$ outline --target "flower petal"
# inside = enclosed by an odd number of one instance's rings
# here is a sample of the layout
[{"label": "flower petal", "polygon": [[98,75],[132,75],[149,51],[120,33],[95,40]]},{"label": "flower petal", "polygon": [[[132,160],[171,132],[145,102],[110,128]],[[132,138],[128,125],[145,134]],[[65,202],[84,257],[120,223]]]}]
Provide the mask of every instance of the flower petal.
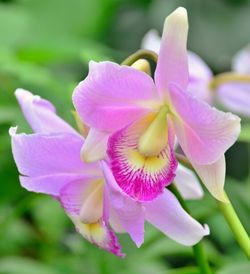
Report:
[{"label": "flower petal", "polygon": [[92,243],[103,249],[108,251],[120,257],[124,257],[124,254],[121,253],[121,250],[120,245],[116,236],[113,231],[109,229],[105,222],[100,220],[99,222],[92,224],[86,224],[82,223],[78,215],[74,214],[67,214],[75,225],[78,232],[85,238]]},{"label": "flower petal", "polygon": [[18,89],[15,91],[15,95],[20,105],[24,115],[27,121],[35,133],[61,133],[65,132],[71,133],[78,134],[71,126],[58,116],[57,116],[55,108],[49,101],[43,99],[39,96],[33,94],[23,89]]},{"label": "flower petal", "polygon": [[213,105],[214,101],[214,96],[213,91],[210,90],[207,82],[198,80],[191,80],[189,83],[187,90],[192,96],[207,103],[211,105]]},{"label": "flower petal", "polygon": [[247,46],[240,50],[234,57],[232,63],[232,67],[234,71],[239,73],[244,74],[250,75],[250,45],[247,45]]},{"label": "flower petal", "polygon": [[177,188],[183,197],[183,198],[188,199],[200,199],[203,197],[204,193],[199,181],[193,172],[187,168],[180,164],[179,163],[176,171],[175,184]]},{"label": "flower petal", "polygon": [[212,195],[217,199],[223,202],[227,202],[228,200],[224,193],[225,173],[226,166],[225,163],[225,159],[224,155],[222,156],[221,156],[219,160],[212,164],[208,165],[204,165],[192,164],[194,168],[204,184]]},{"label": "flower petal", "polygon": [[222,103],[225,107],[231,111],[247,117],[250,117],[250,83],[242,83],[233,82],[229,83],[226,83],[220,86],[216,92],[217,92],[217,97],[220,103]]},{"label": "flower petal", "polygon": [[208,83],[208,81],[212,78],[213,74],[211,70],[208,66],[202,59],[202,58],[195,53],[191,51],[188,51],[188,58],[189,76],[189,81],[198,80],[202,80]]},{"label": "flower petal", "polygon": [[16,128],[11,128],[10,133],[12,144],[12,152],[19,171],[22,175],[28,177],[21,177],[21,184],[29,190],[45,193],[53,195],[58,195],[58,189],[68,182],[98,174],[96,167],[97,164],[84,164],[80,158],[80,150],[84,140],[77,135],[69,133],[59,134],[33,134],[29,135],[23,134],[16,134]]},{"label": "flower petal", "polygon": [[187,41],[188,27],[188,22],[187,13],[185,8],[180,7],[168,16],[165,21],[161,45],[159,55],[158,61],[155,73],[155,80],[157,88],[162,98],[168,98],[168,89],[169,83],[173,82],[177,84],[184,89],[186,89],[188,82],[188,65],[186,45]]},{"label": "flower petal", "polygon": [[193,163],[200,164],[211,164],[218,160],[225,152],[236,141],[240,131],[240,118],[230,113],[225,113],[209,106],[209,105],[184,92],[178,87],[172,84],[170,87],[170,96],[174,114],[173,116],[174,126],[178,141],[185,154]]},{"label": "flower petal", "polygon": [[81,159],[85,162],[94,162],[105,158],[107,147],[107,143],[109,135],[107,133],[96,130],[92,128],[91,128],[88,134],[83,146],[81,150]]},{"label": "flower petal", "polygon": [[144,49],[151,50],[158,54],[160,50],[161,42],[161,37],[159,35],[157,30],[153,29],[152,29],[148,31],[144,36],[141,43],[141,48]]},{"label": "flower petal", "polygon": [[157,96],[152,78],[145,73],[130,67],[120,65],[110,62],[104,62],[96,63],[92,61],[89,67],[89,73],[86,79],[79,84],[76,88],[73,95],[73,101],[76,109],[84,122],[89,126],[102,131],[112,132],[121,128],[147,113],[149,109],[148,105],[143,106],[145,102],[150,102],[156,98]]},{"label": "flower petal", "polygon": [[200,241],[203,237],[209,234],[209,228],[205,225],[204,227],[189,215],[181,206],[176,198],[169,190],[165,189],[164,193],[154,200],[150,202],[144,204],[145,208],[146,220],[151,223],[169,237],[174,240],[184,245],[193,245]]},{"label": "flower petal", "polygon": [[87,178],[80,180],[71,182],[62,187],[60,191],[60,200],[65,210],[70,214],[77,214],[80,218],[83,223],[95,223],[102,218],[103,214],[103,182],[100,178],[96,177],[97,178],[91,177],[92,178]]},{"label": "flower petal", "polygon": [[115,180],[113,175],[108,165],[103,161],[102,165],[105,178],[108,185],[109,199],[113,221],[115,216],[116,221],[112,224],[119,224],[115,226],[123,232],[123,229],[127,232],[138,247],[143,243],[144,239],[144,210],[140,202],[135,201],[129,197],[126,193],[124,193]]},{"label": "flower petal", "polygon": [[19,176],[20,182],[22,187],[23,187],[29,191],[47,194],[58,198],[61,190],[64,186],[70,182],[72,182],[86,179],[86,175],[84,174],[57,173],[55,174],[46,175],[38,176],[33,176],[29,177],[25,176]]},{"label": "flower petal", "polygon": [[[122,225],[120,218],[120,217],[116,211],[112,208],[110,208],[110,212],[109,221],[111,227],[115,232],[116,233],[126,233],[126,231]],[[136,236],[134,242],[138,243],[141,241],[139,240],[138,242],[137,238]],[[131,239],[133,239],[132,236]],[[138,247],[138,244],[137,245]]]},{"label": "flower petal", "polygon": [[168,144],[162,149],[158,155],[154,156],[145,156],[139,151],[138,147],[139,139],[154,119],[155,115],[151,114],[133,124],[122,129],[113,134],[109,139],[108,146],[108,154],[111,160],[111,168],[117,182],[121,189],[131,197],[137,200],[142,201],[152,200],[160,194],[161,194],[165,186],[172,182],[177,164],[174,154],[173,148],[174,138],[172,131],[169,126],[168,135]]},{"label": "flower petal", "polygon": [[189,92],[195,97],[206,102],[210,104],[212,104],[213,100],[213,94],[211,90],[209,88],[209,82],[212,77],[212,72],[205,62],[196,54],[193,52],[189,51],[188,54],[189,79],[189,82],[187,90]]}]

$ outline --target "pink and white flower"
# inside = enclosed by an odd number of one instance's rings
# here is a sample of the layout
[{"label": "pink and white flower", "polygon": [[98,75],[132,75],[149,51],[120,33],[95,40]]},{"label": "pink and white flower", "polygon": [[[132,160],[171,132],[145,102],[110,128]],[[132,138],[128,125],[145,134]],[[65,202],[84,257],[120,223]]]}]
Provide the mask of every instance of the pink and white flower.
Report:
[{"label": "pink and white flower", "polygon": [[151,201],[163,193],[165,186],[171,183],[174,179],[177,166],[174,151],[174,141],[176,136],[182,149],[211,193],[220,200],[226,200],[223,189],[225,172],[225,164],[224,153],[236,140],[240,131],[240,118],[230,113],[224,113],[210,106],[187,92],[189,82],[188,65],[186,46],[188,27],[187,14],[185,8],[179,8],[166,18],[157,66],[154,76],[154,80],[148,75],[131,67],[123,66],[110,62],[90,63],[88,77],[76,87],[73,96],[73,102],[80,116],[93,131],[86,143],[91,145],[82,147],[82,158],[86,161],[91,161],[91,147],[98,145],[99,157],[103,158],[107,145],[110,163],[115,179],[122,190],[134,199],[141,201]]},{"label": "pink and white flower", "polygon": [[165,189],[161,195],[151,202],[140,202],[130,198],[117,184],[106,160],[90,163],[84,163],[80,158],[80,151],[85,141],[82,136],[56,114],[54,106],[50,102],[19,88],[15,93],[25,117],[33,130],[34,134],[17,134],[17,128],[10,128],[13,155],[20,174],[20,181],[22,186],[30,191],[48,194],[59,201],[74,224],[78,232],[89,241],[106,250],[118,256],[123,256],[116,233],[127,232],[138,247],[144,242],[144,222],[148,221],[172,239],[185,245],[194,245],[203,237],[209,233],[208,227],[201,225],[188,214],[183,209],[176,198],[169,190]]}]

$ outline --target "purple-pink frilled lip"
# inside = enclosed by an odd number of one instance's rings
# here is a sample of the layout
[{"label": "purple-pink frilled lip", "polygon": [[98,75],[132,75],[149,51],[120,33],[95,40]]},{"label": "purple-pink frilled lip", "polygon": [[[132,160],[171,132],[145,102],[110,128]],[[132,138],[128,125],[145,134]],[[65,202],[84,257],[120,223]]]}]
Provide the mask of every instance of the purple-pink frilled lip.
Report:
[{"label": "purple-pink frilled lip", "polygon": [[81,235],[94,244],[118,256],[123,256],[116,233],[128,233],[138,247],[144,242],[144,222],[148,221],[172,239],[184,245],[194,245],[203,237],[209,234],[209,228],[200,224],[185,212],[174,195],[167,189],[153,201],[147,202],[139,202],[132,199],[118,185],[107,162],[103,161],[91,163],[81,162],[80,155],[81,148],[84,143],[84,138],[56,114],[54,106],[49,102],[24,90],[19,89],[15,93],[27,121],[34,130],[34,134],[16,134],[16,128],[10,128],[13,155],[20,174],[20,181],[22,186],[30,191],[48,194],[59,201]]},{"label": "purple-pink frilled lip", "polygon": [[[183,151],[212,195],[222,201],[227,201],[223,191],[225,172],[225,164],[224,153],[236,140],[240,131],[240,118],[230,113],[225,113],[196,98],[186,91],[189,83],[188,64],[186,45],[188,29],[187,14],[185,8],[179,8],[166,18],[157,64],[153,80],[150,76],[143,72],[127,66],[123,66],[110,62],[90,62],[88,76],[76,88],[73,95],[73,101],[77,111],[82,119],[90,127],[109,136],[108,152],[114,176],[121,188],[130,196],[140,201],[144,201],[153,199],[162,193],[165,186],[173,180],[175,171],[175,161],[171,139],[166,136],[166,130],[162,131],[162,139],[159,134],[161,126],[172,130],[169,135],[174,134]],[[135,130],[138,134],[130,134],[134,126],[149,115],[156,114],[156,120],[163,108],[167,109],[164,125],[162,118],[159,123],[150,122],[144,132],[140,132],[140,126]],[[148,156],[158,158],[167,146],[167,159],[163,165],[156,165],[156,161],[148,161]],[[133,145],[133,152],[129,148],[131,141]],[[142,137],[148,141],[142,145]],[[148,150],[150,151],[149,155],[143,152]],[[143,161],[148,168],[144,168]],[[102,145],[107,147],[107,142]],[[154,151],[151,146],[156,147]]]},{"label": "purple-pink frilled lip", "polygon": [[144,129],[143,122],[139,120],[139,122],[119,130],[113,134],[109,139],[107,152],[110,159],[110,164],[117,183],[123,191],[136,200],[143,201],[151,201],[163,193],[165,186],[166,186],[173,182],[177,165],[174,153],[174,136],[169,128],[168,135],[168,143],[160,152],[156,157],[143,157],[138,149],[138,139],[140,136],[140,130],[137,135],[134,131],[135,128],[140,127]]}]

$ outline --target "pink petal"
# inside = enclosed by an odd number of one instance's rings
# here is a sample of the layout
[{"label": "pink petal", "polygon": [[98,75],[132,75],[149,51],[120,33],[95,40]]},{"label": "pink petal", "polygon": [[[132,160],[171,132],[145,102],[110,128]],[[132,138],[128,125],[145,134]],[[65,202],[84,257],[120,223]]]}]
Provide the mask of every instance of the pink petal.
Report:
[{"label": "pink petal", "polygon": [[217,97],[220,103],[222,104],[228,109],[233,112],[243,116],[250,117],[250,83],[242,83],[233,82],[229,83],[226,83],[220,86],[216,92],[217,92]]},{"label": "pink petal", "polygon": [[[122,225],[120,218],[120,217],[116,211],[112,208],[110,208],[110,210],[109,223],[111,227],[114,231],[116,233],[126,233],[126,231]],[[137,247],[139,242],[135,237],[135,239],[136,244],[137,242]],[[132,236],[131,239],[133,239]]]},{"label": "pink petal", "polygon": [[224,155],[214,163],[209,165],[203,165],[193,164],[193,166],[204,184],[213,196],[217,199],[223,202],[227,202],[228,200],[224,193],[225,173],[226,166],[225,163],[225,159]]},{"label": "pink petal", "polygon": [[103,249],[120,257],[124,257],[124,254],[121,253],[121,250],[120,245],[116,236],[114,232],[110,229],[109,228],[105,222],[100,220],[100,221],[94,224],[86,224],[82,223],[78,215],[74,214],[68,214],[72,221],[75,225],[78,232],[85,238],[92,243]]},{"label": "pink petal", "polygon": [[212,71],[211,70],[208,66],[202,59],[202,58],[195,53],[190,51],[188,51],[188,61],[189,73],[189,77],[190,81],[197,80],[202,80],[207,83],[209,82],[213,75]]},{"label": "pink petal", "polygon": [[215,93],[209,89],[208,83],[204,81],[196,80],[191,80],[189,83],[187,90],[192,96],[207,103],[211,105],[213,105],[214,101],[214,97]]},{"label": "pink petal", "polygon": [[23,187],[29,191],[47,194],[58,198],[60,192],[62,188],[70,182],[72,182],[80,180],[86,180],[86,176],[85,174],[65,173],[55,173],[57,174],[53,174],[38,176],[33,176],[29,177],[25,176],[19,176],[20,182],[22,187]]},{"label": "pink petal", "polygon": [[55,108],[49,101],[43,99],[39,96],[35,95],[23,89],[18,89],[15,91],[15,95],[20,105],[24,115],[27,121],[33,130],[34,132],[41,133],[61,133],[65,132],[78,134],[72,127],[58,116],[57,116]]},{"label": "pink petal", "polygon": [[177,9],[166,18],[164,25],[162,40],[159,55],[158,61],[155,73],[155,80],[157,88],[162,98],[168,98],[168,87],[171,82],[176,83],[184,89],[186,89],[188,82],[188,65],[186,45],[187,41],[188,27],[188,21],[186,9],[181,7]]},{"label": "pink petal", "polygon": [[203,197],[204,193],[198,179],[192,171],[185,167],[180,164],[179,163],[176,171],[175,184],[181,195],[186,199],[200,199]]},{"label": "pink petal", "polygon": [[140,153],[138,146],[139,138],[145,131],[149,125],[149,115],[143,119],[114,133],[109,139],[108,146],[108,154],[110,158],[112,171],[117,182],[121,189],[131,197],[137,200],[142,201],[152,200],[163,192],[164,187],[172,182],[177,164],[174,154],[173,146],[174,140],[173,141],[174,136],[169,128],[168,143],[164,149],[156,156],[147,157]]},{"label": "pink petal", "polygon": [[142,49],[145,49],[153,51],[158,54],[160,50],[161,43],[161,39],[159,35],[157,30],[153,29],[151,29],[145,34],[142,40],[141,45]]},{"label": "pink petal", "polygon": [[[99,179],[100,181],[100,177],[94,177],[84,178],[82,180],[78,180],[72,181],[69,183],[63,186],[60,191],[60,203],[61,201],[63,207],[68,213],[72,214],[74,213],[80,216],[81,220],[84,222],[80,215],[84,205],[89,198],[91,198],[91,195],[94,191],[97,186],[97,183]],[[96,222],[102,217],[103,209],[103,199],[101,199],[102,200],[101,207],[101,211],[99,212],[94,212],[99,210],[98,209],[99,203],[95,203],[95,207],[91,208],[90,208],[89,212],[84,212],[85,216],[92,213],[92,215],[94,215],[99,214],[97,218],[94,220],[86,222],[84,223],[91,223]]]},{"label": "pink petal", "polygon": [[197,164],[210,164],[218,160],[225,152],[236,141],[240,131],[240,118],[230,113],[225,113],[209,106],[209,105],[184,92],[178,87],[175,85],[170,85],[170,94],[173,111],[174,113],[173,118],[175,131],[181,147],[188,158],[193,162]]},{"label": "pink petal", "polygon": [[248,45],[242,49],[234,56],[232,64],[233,71],[243,74],[250,75],[250,45]]},{"label": "pink petal", "polygon": [[174,240],[184,245],[193,245],[200,241],[203,237],[209,234],[209,228],[205,225],[204,227],[189,215],[181,206],[176,198],[169,190],[165,189],[164,193],[154,200],[150,202],[144,204],[145,208],[146,220],[151,223],[169,237]]},{"label": "pink petal", "polygon": [[78,85],[75,90],[73,96],[73,100],[75,107],[82,119],[89,126],[102,131],[112,132],[123,127],[129,123],[144,115],[148,112],[150,108],[147,104],[149,104],[156,99],[157,96],[152,78],[147,75],[147,74],[130,67],[120,65],[110,62],[99,62],[101,63],[90,62],[88,77]]},{"label": "pink petal", "polygon": [[115,224],[119,223],[118,224],[119,229],[123,229],[127,232],[138,247],[143,243],[144,239],[144,210],[142,206],[139,202],[132,200],[129,196],[124,193],[115,180],[113,175],[110,169],[107,164],[103,161],[102,165],[105,178],[108,185],[108,189],[109,201],[113,218],[116,217]]},{"label": "pink petal", "polygon": [[98,174],[96,167],[96,164],[84,164],[80,158],[80,150],[84,140],[77,135],[69,133],[59,134],[33,134],[29,135],[23,134],[16,134],[16,128],[11,128],[10,133],[12,144],[12,152],[18,169],[21,174],[28,177],[21,177],[21,184],[29,190],[46,193],[57,196],[59,188],[68,182]]},{"label": "pink petal", "polygon": [[109,135],[105,132],[102,132],[91,128],[88,134],[83,146],[81,150],[81,159],[85,162],[94,162],[105,158],[106,154],[107,147],[107,143]]},{"label": "pink petal", "polygon": [[205,62],[196,54],[193,52],[189,51],[188,54],[189,77],[189,85],[188,83],[187,91],[191,93],[193,96],[210,104],[214,103],[213,102],[213,93],[209,88],[209,82],[213,76],[212,72]]}]

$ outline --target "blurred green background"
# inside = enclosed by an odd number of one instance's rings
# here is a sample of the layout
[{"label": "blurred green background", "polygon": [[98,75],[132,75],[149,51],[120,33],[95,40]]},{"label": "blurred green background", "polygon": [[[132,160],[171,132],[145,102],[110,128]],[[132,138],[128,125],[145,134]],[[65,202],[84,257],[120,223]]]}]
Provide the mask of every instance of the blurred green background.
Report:
[{"label": "blurred green background", "polygon": [[[230,70],[231,57],[243,46],[250,42],[250,0],[189,0],[183,1],[156,0],[0,0],[0,185],[0,274],[110,274],[114,273],[141,274],[175,273],[190,274],[198,273],[191,249],[177,244],[168,239],[154,228],[147,226],[145,245],[138,250],[126,235],[119,236],[124,250],[128,257],[120,259],[93,246],[78,235],[57,202],[44,195],[29,193],[20,187],[16,168],[11,153],[8,127],[18,125],[20,131],[30,132],[13,95],[14,89],[21,87],[40,95],[54,103],[62,117],[73,124],[71,96],[74,86],[86,76],[89,60],[111,60],[119,62],[138,49],[143,35],[151,28],[161,29],[165,17],[179,5],[185,6],[188,10],[190,23],[189,48],[203,57],[216,73]],[[234,240],[227,225],[217,209],[215,201],[207,194],[203,201],[189,202],[194,217],[210,225],[211,235],[205,239],[205,249],[212,266],[220,274],[250,274],[250,266]],[[250,231],[250,187],[249,166],[250,144],[239,142],[227,152],[228,172],[226,188],[247,230]]]}]

